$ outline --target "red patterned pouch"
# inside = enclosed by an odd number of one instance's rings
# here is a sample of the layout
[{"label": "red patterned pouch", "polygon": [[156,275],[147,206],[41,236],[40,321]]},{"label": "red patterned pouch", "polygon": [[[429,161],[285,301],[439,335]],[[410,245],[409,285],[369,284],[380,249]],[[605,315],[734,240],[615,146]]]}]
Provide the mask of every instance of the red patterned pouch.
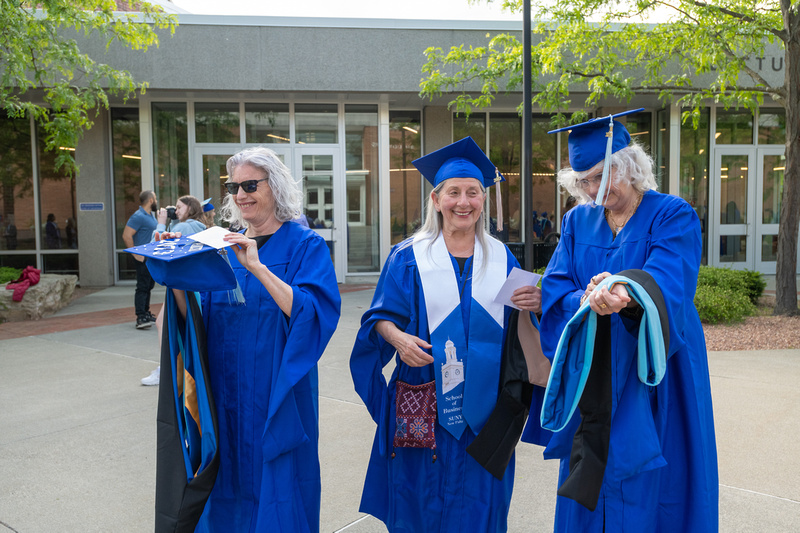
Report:
[{"label": "red patterned pouch", "polygon": [[[428,448],[435,450],[436,446],[435,433],[435,427],[437,412],[435,381],[413,386],[397,379],[396,384],[396,427],[393,444],[394,447]],[[432,460],[436,460],[435,453]]]}]

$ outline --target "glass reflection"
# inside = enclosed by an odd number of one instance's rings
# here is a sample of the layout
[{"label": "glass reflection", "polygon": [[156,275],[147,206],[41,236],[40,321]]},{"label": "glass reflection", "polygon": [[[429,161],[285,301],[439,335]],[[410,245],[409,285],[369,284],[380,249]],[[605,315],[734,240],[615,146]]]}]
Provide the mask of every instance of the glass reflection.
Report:
[{"label": "glass reflection", "polygon": [[[115,241],[117,250],[125,247],[121,237],[128,219],[139,207],[138,197],[141,191],[141,157],[139,127],[139,114],[138,109],[126,108],[111,108],[112,145],[115,213]],[[135,279],[135,264],[128,261],[129,253],[118,254],[118,280]]]},{"label": "glass reflection", "polygon": [[747,199],[749,170],[748,165],[748,157],[741,155],[722,155],[720,172],[721,182],[721,224],[742,224],[747,223]]},{"label": "glass reflection", "polygon": [[762,223],[767,224],[775,224],[779,223],[781,203],[784,182],[785,166],[785,155],[769,155],[764,157],[763,162],[763,186],[762,209]]},{"label": "glass reflection", "polygon": [[786,120],[784,109],[759,109],[758,130],[758,144],[774,144],[781,145],[785,144]]},{"label": "glass reflection", "polygon": [[752,113],[748,111],[744,111],[717,109],[716,116],[716,144],[753,144],[753,124],[754,122]]},{"label": "glass reflection", "polygon": [[195,103],[195,129],[196,143],[240,143],[240,132],[239,103]]},{"label": "glass reflection", "polygon": [[284,144],[290,142],[290,129],[289,104],[245,103],[245,117],[246,143],[273,143]]},{"label": "glass reflection", "polygon": [[397,244],[408,237],[419,228],[422,222],[423,191],[422,176],[410,162],[421,156],[421,133],[420,113],[416,111],[390,111],[390,207],[391,229],[391,245]]},{"label": "glass reflection", "polygon": [[297,144],[328,143],[338,143],[338,106],[334,104],[295,104],[295,123]]},{"label": "glass reflection", "polygon": [[[2,146],[2,163],[0,167],[0,232],[0,250],[34,250],[36,246],[35,241],[35,219],[33,194],[30,120],[26,118],[8,118],[3,114],[0,118],[0,146]],[[2,259],[2,266],[15,266],[8,263],[11,259]],[[26,264],[36,265],[35,255],[32,260]]]},{"label": "glass reflection", "polygon": [[374,105],[345,105],[346,164],[346,211],[348,258],[348,272],[376,272],[380,271],[379,244],[380,210],[378,172],[379,159],[378,150],[378,108]]},{"label": "glass reflection", "polygon": [[708,229],[709,195],[709,139],[710,109],[703,109],[700,114],[697,128],[694,127],[691,120],[681,124],[680,137],[680,163],[679,196],[688,202],[695,210],[700,221],[703,241],[702,258],[702,264],[708,264]]},{"label": "glass reflection", "polygon": [[162,206],[167,204],[169,200],[173,202],[182,195],[189,194],[189,178],[187,109],[185,103],[153,103],[153,134],[155,169],[155,191]]}]

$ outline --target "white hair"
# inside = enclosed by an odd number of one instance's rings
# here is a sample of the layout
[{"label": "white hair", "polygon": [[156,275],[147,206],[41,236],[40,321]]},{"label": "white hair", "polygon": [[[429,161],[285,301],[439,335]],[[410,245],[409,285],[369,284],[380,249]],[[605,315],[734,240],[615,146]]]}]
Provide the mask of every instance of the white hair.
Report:
[{"label": "white hair", "polygon": [[[302,192],[299,184],[292,176],[288,168],[277,156],[274,151],[262,146],[244,149],[228,159],[226,166],[229,178],[233,176],[235,169],[243,165],[248,165],[265,172],[275,203],[275,218],[282,222],[292,220],[300,216],[302,205]],[[220,215],[222,219],[230,224],[242,228],[248,227],[235,201],[235,195],[226,192],[220,210]]]},{"label": "white hair", "polygon": [[[612,171],[609,175],[611,183],[619,183],[621,179],[628,179],[630,183],[638,192],[642,193],[648,190],[657,190],[657,185],[653,171],[654,163],[652,159],[639,144],[634,143],[610,155]],[[581,203],[588,203],[592,200],[587,193],[580,187],[579,181],[602,170],[606,160],[601,160],[598,164],[586,171],[576,171],[569,167],[559,170],[557,178],[558,184]]]}]

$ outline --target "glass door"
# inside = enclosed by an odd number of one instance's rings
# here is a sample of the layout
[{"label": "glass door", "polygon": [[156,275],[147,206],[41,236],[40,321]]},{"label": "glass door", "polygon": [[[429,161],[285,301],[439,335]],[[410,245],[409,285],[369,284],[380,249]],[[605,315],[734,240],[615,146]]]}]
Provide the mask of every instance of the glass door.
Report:
[{"label": "glass door", "polygon": [[785,171],[785,149],[780,147],[758,149],[757,156],[758,187],[757,194],[757,209],[755,238],[756,270],[766,274],[776,274],[779,219]]},{"label": "glass door", "polygon": [[715,151],[713,207],[712,213],[718,213],[715,223],[716,235],[712,235],[712,258],[711,265],[739,269],[754,269],[755,265],[754,241],[755,237],[754,232],[757,213],[755,198],[758,173],[755,168],[755,149],[741,148],[720,148]]},{"label": "glass door", "polygon": [[330,251],[332,261],[335,267],[338,282],[343,282],[346,265],[346,252],[347,240],[342,228],[346,228],[343,192],[343,182],[339,159],[339,151],[335,148],[310,147],[295,147],[293,176],[302,180],[304,214],[308,217],[311,228],[325,239]]}]

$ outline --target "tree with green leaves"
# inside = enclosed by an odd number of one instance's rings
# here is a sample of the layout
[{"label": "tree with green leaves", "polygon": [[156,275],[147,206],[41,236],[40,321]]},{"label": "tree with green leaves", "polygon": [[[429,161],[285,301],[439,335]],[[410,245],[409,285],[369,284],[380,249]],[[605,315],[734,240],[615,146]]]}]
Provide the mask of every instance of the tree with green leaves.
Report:
[{"label": "tree with green leaves", "polygon": [[[562,112],[571,106],[570,94],[585,93],[584,107],[590,109],[610,98],[626,103],[635,95],[656,95],[664,104],[675,103],[683,108],[682,120],[697,125],[703,108],[710,102],[754,111],[767,100],[784,109],[786,121],[785,167],[778,235],[775,314],[798,315],[796,274],[798,231],[800,224],[800,12],[800,0],[614,0],[532,0],[531,11],[534,22],[532,41],[533,105],[556,114],[557,121],[565,121]],[[499,90],[521,90],[523,77],[522,45],[514,35],[500,34],[490,39],[485,47],[427,48],[420,95],[431,97],[447,92],[455,93],[450,105],[467,114],[474,107],[488,107]],[[763,57],[766,46],[776,44],[782,48],[785,73],[783,83],[771,85],[751,63],[756,58]],[[504,7],[521,13],[523,0],[503,0]],[[584,121],[587,113],[578,111],[571,116],[572,123]],[[644,22],[657,17],[659,24]]]},{"label": "tree with green leaves", "polygon": [[10,119],[34,116],[47,149],[56,153],[56,166],[69,174],[76,174],[78,170],[71,151],[60,147],[75,147],[83,132],[93,125],[93,112],[109,106],[109,95],[126,99],[145,91],[147,83],[134,80],[130,73],[99,61],[80,51],[78,38],[101,39],[108,47],[120,45],[141,52],[158,45],[157,29],[168,29],[172,35],[178,22],[174,16],[165,14],[161,8],[142,2],[130,2],[129,6],[137,12],[118,12],[118,5],[127,0],[41,0],[34,2],[18,0],[0,0],[0,74],[0,104]]}]

